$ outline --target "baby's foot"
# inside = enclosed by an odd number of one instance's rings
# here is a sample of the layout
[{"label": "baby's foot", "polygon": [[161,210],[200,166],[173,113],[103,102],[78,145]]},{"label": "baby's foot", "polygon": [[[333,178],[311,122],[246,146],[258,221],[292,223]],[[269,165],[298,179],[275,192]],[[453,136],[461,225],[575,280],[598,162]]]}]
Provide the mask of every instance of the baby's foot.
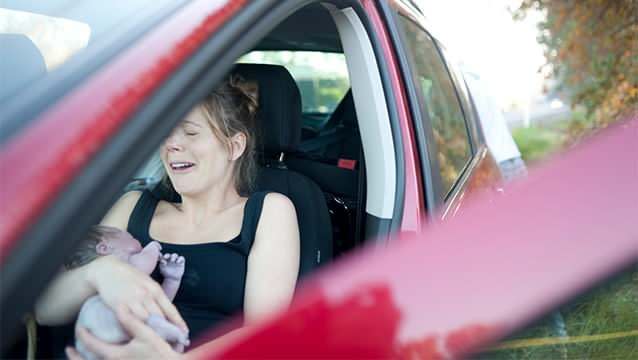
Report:
[{"label": "baby's foot", "polygon": [[162,248],[161,244],[157,241],[152,241],[147,244],[145,248],[149,248],[156,249],[159,253],[162,249]]},{"label": "baby's foot", "polygon": [[170,254],[163,254],[160,258],[160,271],[164,278],[168,278],[176,280],[180,280],[184,273],[185,265],[185,261],[184,257],[174,253]]},{"label": "baby's foot", "polygon": [[190,342],[188,332],[182,330],[161,316],[152,313],[148,318],[146,322],[156,333],[170,344],[173,348],[175,350],[179,352],[184,352],[184,348],[190,345]]},{"label": "baby's foot", "polygon": [[129,263],[135,267],[143,271],[144,273],[149,274],[154,270],[161,255],[161,251],[162,247],[157,241],[153,241],[146,245],[139,253],[133,254],[129,257]]}]

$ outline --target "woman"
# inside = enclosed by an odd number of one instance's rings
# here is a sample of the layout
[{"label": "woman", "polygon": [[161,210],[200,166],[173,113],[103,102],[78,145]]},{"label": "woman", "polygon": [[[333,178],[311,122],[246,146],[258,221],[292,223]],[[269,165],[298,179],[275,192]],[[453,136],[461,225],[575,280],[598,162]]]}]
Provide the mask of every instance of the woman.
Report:
[{"label": "woman", "polygon": [[[97,292],[114,309],[123,308],[123,312],[143,320],[151,313],[160,313],[176,324],[189,328],[192,339],[237,311],[243,311],[243,320],[247,324],[288,304],[294,292],[299,264],[299,234],[294,206],[286,196],[276,193],[250,193],[255,170],[253,125],[257,103],[240,85],[236,78],[231,78],[220,86],[187,116],[165,141],[161,149],[161,159],[167,174],[164,183],[181,195],[181,203],[172,203],[157,199],[149,192],[130,192],[122,196],[103,219],[102,224],[127,230],[144,245],[151,240],[158,240],[166,252],[178,253],[186,258],[186,269],[175,303],[179,312],[166,298],[157,284],[128,265],[108,257],[97,260],[81,268],[64,273],[58,277],[36,307],[36,316],[39,322],[47,324],[60,324],[71,320],[84,300]],[[124,322],[129,321],[124,314]]]}]

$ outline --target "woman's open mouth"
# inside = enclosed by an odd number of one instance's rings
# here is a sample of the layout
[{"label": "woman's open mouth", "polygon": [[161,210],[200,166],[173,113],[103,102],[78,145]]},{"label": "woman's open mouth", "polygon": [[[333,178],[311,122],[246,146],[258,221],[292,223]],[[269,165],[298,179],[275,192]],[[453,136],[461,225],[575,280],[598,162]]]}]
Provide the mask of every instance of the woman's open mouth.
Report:
[{"label": "woman's open mouth", "polygon": [[171,162],[169,165],[173,172],[178,173],[188,172],[190,170],[195,166],[195,164],[190,162]]}]

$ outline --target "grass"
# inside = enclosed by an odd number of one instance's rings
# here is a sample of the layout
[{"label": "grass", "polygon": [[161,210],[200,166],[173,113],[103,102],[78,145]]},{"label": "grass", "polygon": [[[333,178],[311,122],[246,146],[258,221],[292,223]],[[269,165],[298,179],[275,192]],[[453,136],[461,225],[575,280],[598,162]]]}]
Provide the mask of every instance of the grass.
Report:
[{"label": "grass", "polygon": [[512,130],[512,135],[519,148],[523,159],[528,165],[532,165],[537,162],[546,159],[551,155],[561,150],[566,140],[567,132],[566,127],[567,121],[562,121],[551,125],[541,126],[536,126],[525,128],[523,127]]},{"label": "grass", "polygon": [[[561,308],[560,312],[564,318],[569,341],[565,344],[536,346],[531,344],[525,348],[488,351],[476,356],[477,358],[495,360],[508,359],[638,359],[638,338],[636,334],[614,339],[586,339],[582,342],[576,342],[581,336],[600,335],[631,332],[638,329],[638,266],[610,283],[604,285]],[[516,340],[533,339],[557,339],[556,327],[549,316],[524,330],[507,338],[503,344]]]}]

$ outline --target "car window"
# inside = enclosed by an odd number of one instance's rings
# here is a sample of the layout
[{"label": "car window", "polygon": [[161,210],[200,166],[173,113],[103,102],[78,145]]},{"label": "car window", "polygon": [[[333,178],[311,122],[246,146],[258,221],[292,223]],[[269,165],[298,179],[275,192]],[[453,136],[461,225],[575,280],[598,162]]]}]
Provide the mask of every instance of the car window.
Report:
[{"label": "car window", "polygon": [[[469,127],[468,132],[472,135],[471,127],[472,129],[472,124],[477,125],[479,120],[475,112],[474,106],[470,96],[470,92],[465,80],[465,77],[461,69],[462,62],[452,53],[448,51],[438,43],[441,52],[446,61],[447,66],[454,79],[458,96],[466,119],[466,124]],[[470,141],[473,146],[478,146],[479,141],[476,137],[470,136],[471,137]]]},{"label": "car window", "polygon": [[239,58],[239,63],[254,63],[282,65],[289,71],[300,89],[302,100],[302,110],[304,114],[331,114],[350,87],[346,62],[344,54],[313,51],[253,51]]},{"label": "car window", "polygon": [[51,72],[64,65],[71,59],[89,47],[97,47],[125,36],[133,29],[151,18],[163,15],[184,1],[159,0],[134,0],[113,2],[109,1],[83,0],[70,1],[62,0],[37,1],[32,0],[5,0],[0,8],[0,74],[3,83],[0,89],[0,103],[27,90],[36,83],[44,81]]},{"label": "car window", "polygon": [[432,39],[426,32],[413,22],[403,16],[399,16],[399,21],[404,31],[406,46],[411,63],[413,67],[412,71],[417,91],[420,97],[422,114],[427,114],[432,127],[433,137],[436,147],[436,155],[444,192],[448,194],[459,177],[471,157],[471,148],[467,128],[462,110],[454,87],[444,62]]},{"label": "car window", "polygon": [[547,316],[478,355],[477,359],[629,359],[634,359],[638,353],[638,269],[636,265],[633,270],[628,271],[614,280],[554,311]]}]

